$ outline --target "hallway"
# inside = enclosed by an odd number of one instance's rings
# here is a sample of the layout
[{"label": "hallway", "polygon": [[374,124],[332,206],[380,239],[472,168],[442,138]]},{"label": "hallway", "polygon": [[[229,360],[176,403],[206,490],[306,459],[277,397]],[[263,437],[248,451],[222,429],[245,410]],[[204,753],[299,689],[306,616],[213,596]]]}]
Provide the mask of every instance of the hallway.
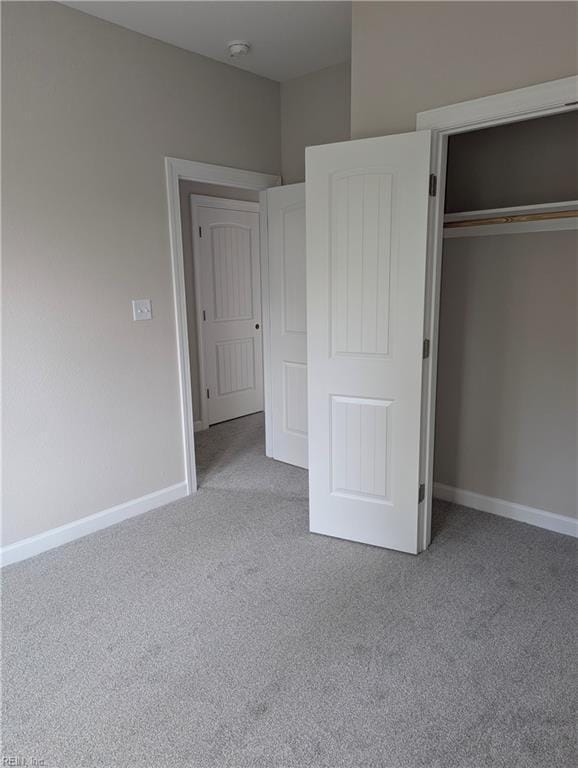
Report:
[{"label": "hallway", "polygon": [[307,471],[291,465],[267,459],[265,452],[264,415],[262,412],[218,424],[195,434],[195,441],[199,489],[229,489],[238,491],[275,493],[282,497],[302,501],[307,507]]}]

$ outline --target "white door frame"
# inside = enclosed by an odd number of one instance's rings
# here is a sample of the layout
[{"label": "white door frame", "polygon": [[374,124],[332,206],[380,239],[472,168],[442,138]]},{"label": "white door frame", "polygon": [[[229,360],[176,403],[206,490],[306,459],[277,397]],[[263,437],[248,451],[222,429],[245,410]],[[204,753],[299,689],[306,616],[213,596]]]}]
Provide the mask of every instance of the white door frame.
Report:
[{"label": "white door frame", "polygon": [[425,496],[420,515],[420,534],[421,550],[426,549],[431,539],[431,514],[432,504],[435,414],[439,313],[446,169],[448,136],[454,134],[576,110],[578,103],[578,76],[572,76],[523,88],[418,113],[416,119],[416,130],[428,129],[432,131],[432,172],[437,178],[437,195],[432,198],[430,205],[425,305],[424,338],[430,340],[430,355],[423,365],[421,459],[420,476],[425,484]]},{"label": "white door frame", "polygon": [[[179,378],[184,471],[188,495],[197,491],[197,480],[194,437],[194,420],[191,384],[183,251],[179,188],[179,180],[185,180],[259,191],[281,184],[280,176],[197,162],[165,156],[165,169],[167,192],[170,244],[172,268]],[[265,306],[263,306],[263,324],[265,324]]]},{"label": "white door frame", "polygon": [[203,299],[201,293],[201,270],[199,232],[199,226],[197,207],[202,205],[214,208],[221,208],[226,210],[247,211],[259,214],[260,210],[260,202],[245,201],[192,194],[189,194],[191,214],[193,248],[193,268],[195,291],[195,302],[197,333],[197,345],[199,361],[200,404],[201,408],[200,418],[194,421],[195,428],[205,429],[209,428],[208,399],[206,393],[207,388],[204,356],[205,348],[203,330],[205,326],[203,315]]}]

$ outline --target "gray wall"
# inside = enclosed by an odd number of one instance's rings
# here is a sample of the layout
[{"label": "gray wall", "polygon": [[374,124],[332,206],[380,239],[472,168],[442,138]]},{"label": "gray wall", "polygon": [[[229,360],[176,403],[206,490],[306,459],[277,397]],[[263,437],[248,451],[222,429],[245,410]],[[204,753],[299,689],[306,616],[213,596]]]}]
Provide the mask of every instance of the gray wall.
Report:
[{"label": "gray wall", "polygon": [[347,140],[350,138],[350,62],[346,62],[304,76],[281,83],[281,113],[282,167],[283,183],[287,184],[305,181],[305,148],[309,146]]},{"label": "gray wall", "polygon": [[451,239],[444,244],[440,328],[434,477],[441,483],[565,515],[576,515],[577,353],[577,265],[578,239],[576,231],[558,231]]},{"label": "gray wall", "polygon": [[566,2],[354,2],[352,19],[352,64],[351,79],[352,137],[356,138],[415,130],[416,112],[567,76],[578,72],[577,47],[577,3]]},{"label": "gray wall", "polygon": [[190,200],[190,194],[205,195],[222,198],[259,202],[259,193],[252,190],[246,190],[218,185],[180,180],[179,185],[183,246],[188,334],[191,375],[191,383],[194,420],[199,421],[201,414],[199,364],[199,349],[198,345],[193,253],[192,228]]},{"label": "gray wall", "polygon": [[[273,82],[159,42],[54,3],[2,3],[3,208],[4,346],[4,540],[7,544],[177,483],[184,479],[171,270],[163,157],[167,155],[273,173],[280,173],[279,86]],[[132,322],[130,299],[151,297],[154,319],[150,322]]]}]

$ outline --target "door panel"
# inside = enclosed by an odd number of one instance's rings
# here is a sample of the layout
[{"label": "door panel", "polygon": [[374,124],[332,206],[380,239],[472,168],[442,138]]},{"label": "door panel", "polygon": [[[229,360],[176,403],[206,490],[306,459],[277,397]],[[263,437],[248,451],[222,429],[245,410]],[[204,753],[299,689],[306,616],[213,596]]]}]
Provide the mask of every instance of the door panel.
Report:
[{"label": "door panel", "polygon": [[310,528],[314,532],[414,553],[418,552],[418,515],[421,388],[430,142],[429,131],[308,148],[306,156],[307,202],[307,278]]},{"label": "door panel", "polygon": [[270,189],[267,193],[271,355],[271,398],[272,426],[271,445],[273,458],[307,468],[307,364],[305,214],[305,184],[297,184]]},{"label": "door panel", "polygon": [[253,318],[251,259],[251,231],[249,227],[230,224],[223,225],[213,223],[208,226],[208,235],[210,239],[214,300],[214,320],[219,321],[228,321]]},{"label": "door panel", "polygon": [[263,410],[263,375],[262,364],[259,233],[259,213],[249,210],[236,210],[197,203],[195,220],[199,223],[199,264],[203,325],[202,329],[205,375],[208,393],[208,422],[212,424]]},{"label": "door panel", "polygon": [[216,391],[219,396],[255,389],[255,358],[254,339],[249,338],[230,341],[217,342],[215,346],[217,361],[217,384]]}]

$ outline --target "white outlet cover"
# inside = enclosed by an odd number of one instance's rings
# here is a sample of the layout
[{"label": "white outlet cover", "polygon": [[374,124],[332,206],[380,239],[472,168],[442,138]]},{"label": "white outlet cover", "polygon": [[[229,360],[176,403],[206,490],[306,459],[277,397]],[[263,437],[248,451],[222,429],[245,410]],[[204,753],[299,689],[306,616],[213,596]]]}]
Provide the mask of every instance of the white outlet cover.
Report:
[{"label": "white outlet cover", "polygon": [[133,320],[137,321],[144,320],[148,320],[152,319],[152,305],[150,299],[139,299],[137,300],[132,300]]}]

